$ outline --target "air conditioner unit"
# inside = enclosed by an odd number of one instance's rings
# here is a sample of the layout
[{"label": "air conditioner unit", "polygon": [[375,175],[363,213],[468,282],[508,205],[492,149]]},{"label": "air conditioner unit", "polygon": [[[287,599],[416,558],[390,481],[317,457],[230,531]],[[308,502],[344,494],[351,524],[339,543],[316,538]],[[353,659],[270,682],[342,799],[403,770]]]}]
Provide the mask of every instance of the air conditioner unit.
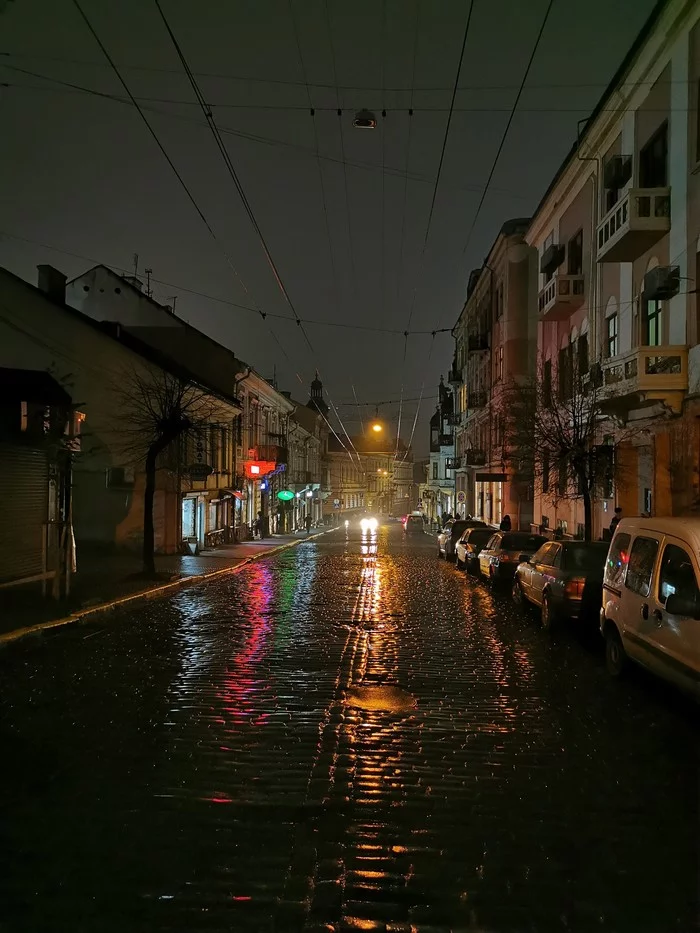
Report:
[{"label": "air conditioner unit", "polygon": [[644,274],[643,294],[644,300],[668,300],[678,294],[680,290],[680,273],[679,266],[673,266],[657,267]]},{"label": "air conditioner unit", "polygon": [[607,189],[617,190],[622,188],[628,182],[632,175],[632,157],[628,155],[617,155],[612,157],[605,163],[604,172],[604,187]]},{"label": "air conditioner unit", "polygon": [[552,273],[559,267],[564,260],[565,256],[565,247],[557,244],[551,244],[542,254],[540,265],[540,272],[545,273]]}]

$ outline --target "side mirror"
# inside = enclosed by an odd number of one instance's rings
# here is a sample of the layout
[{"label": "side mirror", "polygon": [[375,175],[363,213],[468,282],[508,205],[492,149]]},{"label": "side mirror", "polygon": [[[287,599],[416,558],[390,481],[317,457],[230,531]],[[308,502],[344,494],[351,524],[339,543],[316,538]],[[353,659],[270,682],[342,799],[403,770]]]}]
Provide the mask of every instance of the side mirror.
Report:
[{"label": "side mirror", "polygon": [[697,592],[693,598],[687,598],[679,594],[672,594],[668,596],[665,606],[665,611],[670,614],[690,618],[696,619],[700,618],[700,605]]}]

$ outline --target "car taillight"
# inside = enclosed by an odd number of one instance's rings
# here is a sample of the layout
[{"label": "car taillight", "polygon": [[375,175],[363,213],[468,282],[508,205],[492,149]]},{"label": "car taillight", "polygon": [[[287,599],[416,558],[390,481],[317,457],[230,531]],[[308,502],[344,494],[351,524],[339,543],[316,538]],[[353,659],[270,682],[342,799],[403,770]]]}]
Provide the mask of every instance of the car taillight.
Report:
[{"label": "car taillight", "polygon": [[501,553],[503,554],[499,555],[499,560],[505,562],[512,560],[511,556],[510,555],[506,553]]},{"label": "car taillight", "polygon": [[585,579],[571,579],[565,585],[565,592],[568,597],[581,598],[583,595],[585,584]]}]

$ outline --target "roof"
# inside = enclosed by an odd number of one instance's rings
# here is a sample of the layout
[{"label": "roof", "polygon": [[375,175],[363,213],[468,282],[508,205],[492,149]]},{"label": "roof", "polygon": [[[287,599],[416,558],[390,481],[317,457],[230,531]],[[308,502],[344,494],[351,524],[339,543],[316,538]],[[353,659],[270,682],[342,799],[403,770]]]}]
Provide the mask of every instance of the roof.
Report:
[{"label": "roof", "polygon": [[0,392],[4,400],[19,401],[61,407],[72,407],[72,398],[58,382],[47,371],[10,368],[0,368]]},{"label": "roof", "polygon": [[56,300],[42,290],[4,268],[0,267],[0,273],[41,298],[48,303],[57,307],[85,326],[101,333],[105,336],[112,339],[149,362],[177,377],[200,386],[210,392],[214,396],[239,409],[242,407],[240,401],[233,396],[212,388],[201,378],[163,353],[136,337],[130,332],[114,322],[99,322],[65,303]]},{"label": "roof", "polygon": [[639,517],[623,518],[617,526],[616,533],[623,532],[633,532],[645,531],[652,535],[669,535],[682,538],[693,547],[696,554],[700,554],[700,516],[684,516],[678,517],[643,518]]},{"label": "roof", "polygon": [[566,170],[577,154],[588,133],[608,101],[632,66],[639,52],[653,31],[670,0],[659,0],[629,49],[625,57],[586,122],[576,141],[571,148],[549,185],[532,215],[532,222],[536,219],[553,190]]}]

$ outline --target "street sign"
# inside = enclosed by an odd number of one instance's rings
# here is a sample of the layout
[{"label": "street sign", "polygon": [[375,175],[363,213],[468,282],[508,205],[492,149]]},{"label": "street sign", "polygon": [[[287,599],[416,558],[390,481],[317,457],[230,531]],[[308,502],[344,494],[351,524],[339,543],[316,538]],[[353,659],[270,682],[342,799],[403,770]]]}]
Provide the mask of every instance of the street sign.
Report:
[{"label": "street sign", "polygon": [[466,493],[463,491],[459,491],[457,494],[457,503],[462,504],[466,502]]},{"label": "street sign", "polygon": [[277,494],[277,499],[284,501],[288,501],[294,499],[294,492],[290,490],[280,490]]}]

